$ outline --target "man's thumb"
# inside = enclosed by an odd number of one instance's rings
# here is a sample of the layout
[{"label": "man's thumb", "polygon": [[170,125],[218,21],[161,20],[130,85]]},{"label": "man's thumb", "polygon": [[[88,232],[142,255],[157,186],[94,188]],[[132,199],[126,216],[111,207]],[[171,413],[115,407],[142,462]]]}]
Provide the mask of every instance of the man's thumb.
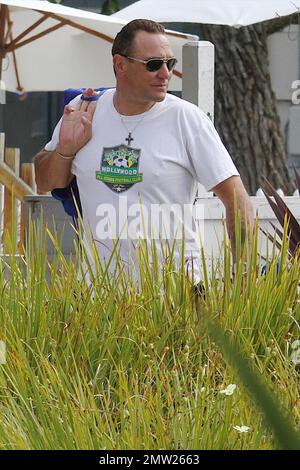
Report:
[{"label": "man's thumb", "polygon": [[64,109],[64,113],[67,114],[69,114],[74,111],[74,107],[73,107],[70,105],[66,105]]}]

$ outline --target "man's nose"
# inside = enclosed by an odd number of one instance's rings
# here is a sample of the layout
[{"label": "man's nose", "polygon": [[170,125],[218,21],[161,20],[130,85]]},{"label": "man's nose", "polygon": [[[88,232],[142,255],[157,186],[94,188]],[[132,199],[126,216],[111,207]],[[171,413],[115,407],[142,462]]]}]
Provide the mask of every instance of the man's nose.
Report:
[{"label": "man's nose", "polygon": [[158,71],[158,76],[164,78],[169,78],[170,76],[170,71],[169,71],[166,63],[163,63],[163,64]]}]

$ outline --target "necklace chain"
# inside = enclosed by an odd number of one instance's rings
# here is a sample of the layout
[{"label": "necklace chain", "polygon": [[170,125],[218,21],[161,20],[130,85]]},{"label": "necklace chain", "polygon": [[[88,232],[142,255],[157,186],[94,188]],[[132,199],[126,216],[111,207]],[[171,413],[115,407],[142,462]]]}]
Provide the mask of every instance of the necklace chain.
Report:
[{"label": "necklace chain", "polygon": [[124,121],[122,116],[120,114],[121,121],[123,125],[127,132],[132,134],[136,129],[141,122],[142,122],[144,118],[144,114],[140,119],[132,130],[130,131]]},{"label": "necklace chain", "polygon": [[[134,140],[132,136],[133,132],[135,132],[135,131],[139,125],[143,120],[145,116],[145,114],[141,117],[132,130],[129,130],[127,126],[124,121],[123,117],[122,116],[117,109],[116,104],[115,102],[115,107],[120,118],[120,120],[124,128],[128,134],[128,137],[124,140],[126,140],[128,144],[126,145],[129,147],[131,143],[132,140]],[[114,99],[116,96],[115,94]]]},{"label": "necklace chain", "polygon": [[120,118],[121,121],[125,129],[128,133],[128,137],[125,139],[128,143],[128,146],[130,146],[131,141],[134,140],[132,136],[133,132],[136,130],[139,125],[143,120],[145,115],[143,115],[132,130],[129,130],[125,123],[121,114],[119,114]]}]

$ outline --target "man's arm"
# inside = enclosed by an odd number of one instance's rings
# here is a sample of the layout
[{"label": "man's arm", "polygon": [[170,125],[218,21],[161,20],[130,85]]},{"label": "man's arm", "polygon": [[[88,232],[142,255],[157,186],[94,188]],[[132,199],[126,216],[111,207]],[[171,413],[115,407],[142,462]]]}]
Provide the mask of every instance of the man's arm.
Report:
[{"label": "man's arm", "polygon": [[[57,188],[63,188],[67,186],[74,177],[71,172],[72,162],[78,151],[92,138],[92,120],[96,107],[97,101],[90,101],[80,100],[75,108],[69,105],[65,107],[60,129],[58,142],[55,150],[51,151],[41,150],[34,158],[35,170],[37,187],[40,192],[47,192]],[[85,96],[89,97],[96,94],[91,88],[84,91]]]},{"label": "man's arm", "polygon": [[250,198],[239,176],[232,176],[211,189],[220,199],[226,208],[226,220],[228,233],[232,246],[232,253],[234,264],[236,263],[235,254],[236,256],[235,216],[235,198],[236,200],[237,209],[239,209],[241,218],[241,234],[242,244],[245,240],[247,229],[250,237],[252,236],[254,225],[254,212]]},{"label": "man's arm", "polygon": [[65,188],[75,176],[71,173],[71,168],[73,159],[64,159],[59,156],[56,151],[47,151],[43,148],[34,158],[35,172],[36,178],[36,182],[39,192],[46,192],[51,191],[56,188]]}]

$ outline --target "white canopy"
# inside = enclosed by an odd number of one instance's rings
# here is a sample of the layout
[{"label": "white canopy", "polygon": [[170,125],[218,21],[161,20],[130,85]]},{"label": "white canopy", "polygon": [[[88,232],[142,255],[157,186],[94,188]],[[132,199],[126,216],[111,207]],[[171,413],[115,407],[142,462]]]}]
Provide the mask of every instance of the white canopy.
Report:
[{"label": "white canopy", "polygon": [[184,22],[227,25],[237,27],[244,26],[296,13],[300,11],[300,0],[194,0],[140,0],[110,16],[117,18],[131,20],[135,18],[147,18],[162,22]]},{"label": "white canopy", "polygon": [[[115,36],[128,21],[51,3],[45,0],[0,0],[0,56],[2,50],[2,84],[8,91],[57,91],[72,87],[105,87],[114,86],[115,80],[112,66],[111,45]],[[199,39],[196,36],[169,31],[168,36],[175,55],[179,61],[174,75],[170,83],[170,90],[181,90],[182,86],[181,74],[182,54],[182,47],[186,42]]]}]

